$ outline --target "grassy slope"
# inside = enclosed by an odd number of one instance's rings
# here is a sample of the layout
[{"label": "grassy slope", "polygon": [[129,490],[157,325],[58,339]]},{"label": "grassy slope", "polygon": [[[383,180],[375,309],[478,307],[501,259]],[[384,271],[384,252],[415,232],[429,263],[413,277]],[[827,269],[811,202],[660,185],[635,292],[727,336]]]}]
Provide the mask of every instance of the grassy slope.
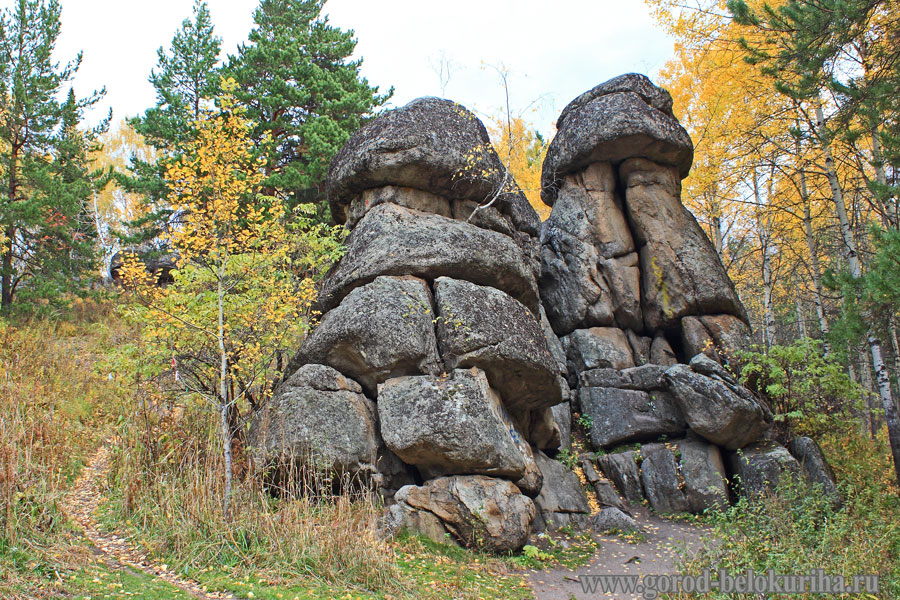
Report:
[{"label": "grassy slope", "polygon": [[[175,446],[179,436],[204,434],[203,424],[190,432],[192,412],[183,408],[181,420],[136,411],[134,334],[107,306],[78,300],[66,319],[0,322],[0,500],[7,509],[0,517],[0,598],[185,598],[184,592],[144,574],[116,566],[93,550],[59,511],[63,496],[86,459],[112,433],[120,437],[115,468],[105,495],[110,499],[97,518],[129,536],[158,559],[213,590],[232,591],[245,598],[530,598],[520,570],[561,560],[570,564],[586,559],[593,547],[585,543],[554,552],[543,563],[522,557],[501,559],[408,536],[388,544],[360,534],[375,507],[348,505],[321,509],[273,502],[248,493],[235,507],[246,512],[245,520],[221,521],[217,498],[200,499],[194,485],[206,485],[215,493],[214,461],[175,462],[183,448]],[[290,538],[292,533],[306,535],[306,546],[272,538]],[[148,433],[156,450],[152,462],[147,460]],[[357,514],[357,525],[343,524]]]}]

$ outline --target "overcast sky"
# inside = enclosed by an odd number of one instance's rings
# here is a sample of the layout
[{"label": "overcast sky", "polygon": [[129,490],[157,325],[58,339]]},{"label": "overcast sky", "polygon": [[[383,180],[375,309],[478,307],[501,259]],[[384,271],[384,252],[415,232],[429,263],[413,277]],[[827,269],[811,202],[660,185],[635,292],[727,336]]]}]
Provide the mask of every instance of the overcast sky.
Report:
[{"label": "overcast sky", "polygon": [[[651,19],[647,6],[640,0],[456,0],[448,3],[431,0],[328,0],[324,8],[334,26],[354,30],[358,39],[357,54],[364,59],[362,71],[371,84],[396,89],[391,105],[398,106],[422,95],[442,95],[441,82],[436,70],[442,56],[453,67],[443,95],[483,114],[499,114],[504,103],[501,82],[492,67],[502,65],[509,71],[509,89],[514,113],[525,112],[526,119],[548,133],[560,110],[576,95],[615,75],[636,70],[653,76],[672,52],[672,42]],[[191,15],[192,0],[62,0],[62,31],[57,50],[61,61],[83,50],[83,65],[75,82],[76,92],[83,96],[93,89],[105,86],[108,92],[99,110],[88,116],[93,122],[112,106],[115,120],[141,113],[154,103],[154,92],[147,79],[157,60],[156,49],[168,45],[183,19]],[[233,54],[252,28],[252,13],[259,0],[208,0],[217,34],[223,39],[223,57]],[[9,6],[12,0],[0,0],[0,6]]]}]

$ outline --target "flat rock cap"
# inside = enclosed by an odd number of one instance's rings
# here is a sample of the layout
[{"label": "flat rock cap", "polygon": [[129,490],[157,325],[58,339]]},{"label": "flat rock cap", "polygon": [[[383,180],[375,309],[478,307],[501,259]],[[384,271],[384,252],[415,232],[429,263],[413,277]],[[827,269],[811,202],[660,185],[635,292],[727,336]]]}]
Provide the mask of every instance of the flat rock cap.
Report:
[{"label": "flat rock cap", "polygon": [[573,100],[563,111],[558,121],[558,132],[551,143],[543,166],[542,179],[542,200],[551,207],[555,201],[562,177],[579,170],[594,162],[608,162],[617,164],[630,158],[644,158],[663,165],[676,167],[683,179],[688,174],[693,160],[693,145],[689,135],[672,114],[672,98],[668,92],[654,85],[647,77],[636,73],[621,76],[599,85]]},{"label": "flat rock cap", "polygon": [[338,223],[345,223],[347,206],[354,197],[366,189],[388,185],[416,188],[454,199],[485,201],[500,187],[503,177],[503,165],[494,151],[484,125],[473,113],[461,105],[445,99],[428,97],[417,99],[402,107],[388,112],[358,130],[331,162],[325,185],[333,216]]}]

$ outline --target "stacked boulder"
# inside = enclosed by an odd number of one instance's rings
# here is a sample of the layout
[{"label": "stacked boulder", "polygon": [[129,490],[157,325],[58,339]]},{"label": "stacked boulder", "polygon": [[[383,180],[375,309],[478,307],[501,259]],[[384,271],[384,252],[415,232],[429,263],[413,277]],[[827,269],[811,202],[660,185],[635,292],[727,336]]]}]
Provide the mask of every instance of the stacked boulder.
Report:
[{"label": "stacked boulder", "polygon": [[[333,215],[350,229],[345,257],[327,274],[319,296],[324,316],[292,360],[280,388],[253,424],[251,435],[259,463],[278,473],[301,465],[373,483],[392,504],[385,520],[388,528],[411,527],[434,537],[500,552],[518,549],[527,541],[536,514],[570,511],[566,492],[552,489],[557,481],[541,466],[551,462],[542,452],[555,452],[563,439],[552,408],[569,400],[564,358],[555,336],[548,338],[538,291],[540,270],[539,219],[494,152],[483,124],[461,105],[429,97],[390,112],[356,132],[331,164],[326,186]],[[565,481],[580,494],[584,514],[589,510],[577,478]]]},{"label": "stacked boulder", "polygon": [[[821,453],[810,439],[791,444],[791,453],[766,437],[772,417],[765,403],[738,383],[726,366],[749,341],[748,317],[711,243],[681,202],[681,181],[692,165],[692,141],[673,115],[671,96],[641,75],[625,75],[598,86],[573,101],[561,115],[543,167],[542,196],[553,212],[543,225],[494,152],[483,124],[462,105],[428,97],[382,115],[355,133],[333,161],[325,184],[333,216],[350,230],[346,254],[322,282],[319,301],[324,316],[291,361],[279,389],[250,426],[254,459],[276,487],[298,472],[315,471],[336,492],[359,486],[378,489],[389,507],[381,524],[391,532],[406,526],[435,538],[504,553],[522,548],[531,532],[568,526],[620,529],[634,524],[612,486],[629,502],[647,501],[658,512],[699,512],[728,502],[738,479],[747,494],[766,490],[783,473],[806,473],[810,479],[832,480]],[[554,456],[571,448],[572,411],[578,409],[598,457],[576,457],[603,510],[593,515],[579,477]]]},{"label": "stacked boulder", "polygon": [[764,437],[772,417],[765,403],[739,384],[723,365],[733,360],[734,352],[748,346],[750,332],[746,313],[710,241],[681,202],[681,179],[687,176],[694,155],[691,139],[673,115],[671,95],[640,75],[625,75],[599,85],[574,100],[562,112],[542,170],[542,198],[553,210],[542,230],[540,292],[549,321],[564,348],[573,398],[589,429],[590,444],[601,453],[598,465],[629,502],[646,500],[658,512],[699,512],[729,501],[729,478],[740,463],[745,471],[754,467],[734,453]]}]

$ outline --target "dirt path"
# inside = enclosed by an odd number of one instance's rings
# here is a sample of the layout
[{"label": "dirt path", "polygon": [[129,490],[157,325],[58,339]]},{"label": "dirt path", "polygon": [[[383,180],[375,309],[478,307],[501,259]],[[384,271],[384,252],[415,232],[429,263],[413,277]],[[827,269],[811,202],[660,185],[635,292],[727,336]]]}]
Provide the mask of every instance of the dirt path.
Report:
[{"label": "dirt path", "polygon": [[232,594],[204,591],[198,583],[184,578],[169,570],[166,565],[150,563],[145,553],[120,536],[100,531],[94,518],[94,513],[103,500],[99,484],[106,476],[110,467],[110,453],[108,442],[102,445],[90,459],[66,496],[63,508],[66,515],[83,530],[86,536],[99,552],[120,565],[138,570],[174,586],[195,598],[202,600],[235,599]]},{"label": "dirt path", "polygon": [[710,534],[707,530],[692,524],[662,519],[643,507],[634,507],[635,518],[646,539],[634,544],[618,536],[596,536],[599,546],[594,557],[589,564],[574,570],[562,568],[529,573],[528,581],[534,592],[536,600],[575,600],[590,599],[639,600],[646,596],[637,593],[627,594],[620,589],[616,592],[603,592],[599,586],[593,591],[584,592],[580,576],[638,575],[660,575],[677,573],[676,564],[680,552],[688,558],[699,550]]}]

